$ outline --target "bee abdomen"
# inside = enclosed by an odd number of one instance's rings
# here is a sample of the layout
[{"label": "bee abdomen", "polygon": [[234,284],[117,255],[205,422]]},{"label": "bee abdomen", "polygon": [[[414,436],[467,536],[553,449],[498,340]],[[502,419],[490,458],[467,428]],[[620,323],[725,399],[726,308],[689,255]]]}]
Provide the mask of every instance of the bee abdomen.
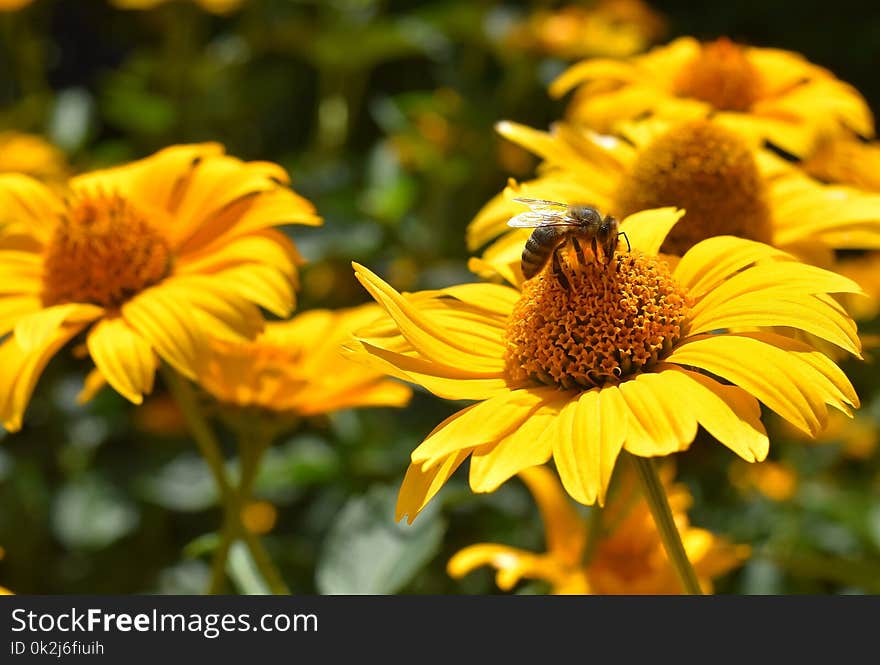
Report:
[{"label": "bee abdomen", "polygon": [[551,254],[555,250],[564,234],[560,229],[553,227],[539,227],[534,230],[528,239],[523,250],[521,258],[521,268],[525,278],[529,279],[538,274],[547,262]]}]

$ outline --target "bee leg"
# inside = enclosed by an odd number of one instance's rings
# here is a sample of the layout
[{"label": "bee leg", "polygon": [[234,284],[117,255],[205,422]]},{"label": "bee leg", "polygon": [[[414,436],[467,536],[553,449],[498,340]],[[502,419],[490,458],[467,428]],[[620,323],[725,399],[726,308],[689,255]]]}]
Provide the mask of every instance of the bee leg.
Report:
[{"label": "bee leg", "polygon": [[626,241],[627,247],[627,251],[632,252],[630,242],[626,233],[622,231],[618,233],[618,237],[623,236],[624,240]]},{"label": "bee leg", "polygon": [[599,262],[598,245],[598,240],[594,235],[591,239],[591,247],[594,257],[595,261]]},{"label": "bee leg", "polygon": [[570,240],[574,248],[575,253],[580,264],[580,265],[585,266],[587,265],[587,260],[584,253],[582,244],[579,239],[575,237],[571,237]]},{"label": "bee leg", "polygon": [[551,270],[560,284],[566,290],[570,290],[570,283],[564,272],[559,259],[559,248],[553,251]]}]

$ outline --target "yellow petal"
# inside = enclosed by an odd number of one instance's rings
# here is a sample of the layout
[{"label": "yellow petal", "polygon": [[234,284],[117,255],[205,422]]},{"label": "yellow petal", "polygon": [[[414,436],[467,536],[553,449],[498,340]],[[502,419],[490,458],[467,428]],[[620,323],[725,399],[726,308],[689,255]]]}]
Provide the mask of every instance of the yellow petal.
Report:
[{"label": "yellow petal", "polygon": [[603,505],[609,480],[617,458],[626,438],[627,422],[625,406],[616,388],[593,389],[582,393],[578,399],[570,401],[561,411],[554,440],[553,458],[566,491],[579,502],[589,505],[598,502]]},{"label": "yellow petal", "polygon": [[19,344],[24,351],[29,351],[45,346],[48,340],[55,337],[63,324],[68,323],[83,323],[91,321],[100,316],[104,310],[98,306],[89,304],[69,303],[45,308],[20,318],[15,326],[15,336]]},{"label": "yellow petal", "polygon": [[135,333],[124,319],[118,317],[110,319],[103,319],[91,329],[87,338],[89,353],[101,374],[113,388],[131,402],[141,404],[143,400],[143,395],[151,392],[157,363],[155,355],[150,344],[139,335]]},{"label": "yellow petal", "polygon": [[632,249],[638,249],[650,255],[656,255],[671,229],[685,214],[684,210],[671,207],[666,207],[642,211],[631,215],[622,221],[620,231],[626,234]]},{"label": "yellow petal", "polygon": [[3,370],[0,374],[0,421],[8,431],[15,432],[21,428],[23,415],[40,375],[57,351],[84,328],[86,323],[78,323],[55,329],[49,337],[43,339],[41,345],[25,350],[19,345],[16,336],[9,336],[0,346],[0,366]]},{"label": "yellow petal", "polygon": [[85,378],[83,387],[77,396],[77,403],[81,405],[88,403],[95,397],[95,395],[107,385],[107,381],[98,369],[94,368]]},{"label": "yellow petal", "polygon": [[667,362],[701,368],[734,383],[756,397],[771,409],[800,429],[813,436],[823,429],[827,418],[826,401],[842,411],[852,405],[854,392],[844,374],[824,356],[807,345],[782,336],[769,333],[733,334],[702,337],[684,343],[666,358]]},{"label": "yellow petal", "polygon": [[475,492],[492,492],[514,475],[528,468],[546,463],[552,455],[552,432],[560,405],[548,405],[537,410],[516,429],[507,436],[495,442],[486,444],[474,450],[471,458],[469,478],[471,489]]},{"label": "yellow petal", "polygon": [[64,210],[64,203],[48,187],[36,180],[24,175],[8,173],[0,175],[0,207],[3,211],[3,225],[12,224],[16,231],[32,237],[42,244],[48,242],[59,218]]},{"label": "yellow petal", "polygon": [[213,276],[217,284],[222,284],[227,292],[248,300],[283,318],[289,317],[295,303],[295,295],[293,289],[293,276],[284,274],[272,266],[261,264],[251,263],[224,269]]},{"label": "yellow petal", "polygon": [[695,308],[689,328],[690,335],[722,329],[741,329],[751,327],[766,327],[783,326],[805,331],[830,342],[857,356],[860,355],[861,345],[855,324],[846,313],[809,295],[796,299],[788,294],[777,296],[769,289],[733,298],[713,307]]},{"label": "yellow petal", "polygon": [[549,92],[552,97],[560,97],[578,85],[593,79],[608,79],[616,81],[633,81],[639,78],[638,70],[629,62],[620,60],[597,58],[582,61],[570,67],[552,82],[549,88]]},{"label": "yellow petal", "polygon": [[466,458],[471,450],[461,450],[448,456],[432,468],[427,470],[421,469],[421,464],[413,463],[409,466],[399,492],[395,512],[395,520],[398,521],[407,515],[407,522],[411,524],[419,513],[443,486]]},{"label": "yellow petal", "polygon": [[4,335],[15,327],[16,323],[25,317],[42,310],[42,304],[41,300],[38,296],[26,295],[21,296],[4,296],[0,297],[0,336]]},{"label": "yellow petal", "polygon": [[774,260],[793,261],[793,257],[773,247],[757,242],[729,236],[716,236],[697,243],[685,253],[674,270],[674,276],[677,281],[688,289],[691,294],[696,297],[704,295],[747,266],[759,261]]},{"label": "yellow petal", "polygon": [[179,372],[188,378],[195,380],[200,356],[207,348],[206,333],[199,327],[197,317],[190,311],[181,306],[181,301],[174,297],[173,289],[166,285],[152,288],[143,291],[123,305],[122,314],[135,333],[147,341],[158,354]]},{"label": "yellow petal", "polygon": [[412,462],[424,463],[424,468],[429,468],[450,454],[462,449],[472,449],[488,443],[495,443],[511,433],[529,418],[531,414],[558,393],[554,388],[530,388],[502,393],[483,402],[470,406],[455,414],[436,427],[420,445],[412,452]]},{"label": "yellow petal", "polygon": [[669,393],[675,395],[688,411],[694,412],[701,425],[717,440],[728,447],[745,460],[752,462],[765,459],[769,449],[769,441],[760,418],[761,410],[757,400],[740,387],[723,385],[706,376],[670,365],[660,364],[658,368],[669,385]]},{"label": "yellow petal", "polygon": [[503,359],[499,357],[488,357],[479,353],[479,348],[463,342],[461,336],[451,334],[382,280],[365,268],[354,263],[356,276],[379,304],[383,306],[399,327],[402,334],[427,359],[450,366],[466,367],[476,372],[485,372],[489,375],[493,375],[503,368]]},{"label": "yellow petal", "polygon": [[619,390],[627,406],[628,432],[625,448],[633,454],[645,457],[666,455],[686,449],[692,443],[697,431],[697,418],[691,409],[682,408],[678,397],[667,381],[667,372],[639,374],[634,379],[620,383]]},{"label": "yellow petal", "polygon": [[479,567],[487,564],[497,569],[496,583],[501,590],[509,591],[524,577],[535,579],[542,579],[553,582],[558,576],[558,568],[550,558],[503,545],[495,544],[477,544],[462,549],[453,556],[447,565],[447,573],[454,578],[460,578]]}]

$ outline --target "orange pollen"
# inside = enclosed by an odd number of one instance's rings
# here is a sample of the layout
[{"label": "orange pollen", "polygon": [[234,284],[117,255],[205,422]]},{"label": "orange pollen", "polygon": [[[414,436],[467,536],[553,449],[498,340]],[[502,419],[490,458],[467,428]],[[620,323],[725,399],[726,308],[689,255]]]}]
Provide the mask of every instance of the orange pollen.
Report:
[{"label": "orange pollen", "polygon": [[715,41],[704,44],[699,53],[682,67],[674,83],[674,90],[678,96],[695,98],[709,103],[717,109],[732,111],[747,111],[761,96],[762,82],[760,74],[749,60],[743,47],[723,37]]},{"label": "orange pollen", "polygon": [[505,358],[509,377],[514,382],[529,381],[571,389],[586,389],[616,383],[651,367],[682,337],[692,302],[686,292],[673,280],[665,261],[635,251],[631,253],[619,253],[608,266],[589,259],[585,264],[565,259],[569,288],[565,288],[549,268],[524,283],[521,298],[512,311],[505,336],[506,348]]},{"label": "orange pollen", "polygon": [[772,221],[764,182],[760,174],[752,151],[739,135],[708,120],[695,120],[677,125],[640,150],[628,173],[622,178],[616,196],[615,212],[622,217],[643,210],[666,206],[676,206],[686,210],[686,215],[672,230],[661,249],[664,253],[681,255],[697,242],[716,235],[732,235],[768,243],[772,242]]},{"label": "orange pollen", "polygon": [[159,282],[169,274],[172,262],[171,250],[166,240],[130,202],[118,194],[98,192],[81,196],[69,202],[66,214],[62,216],[45,250],[42,299],[45,306],[70,302],[91,303],[107,307],[118,307],[139,292]]}]

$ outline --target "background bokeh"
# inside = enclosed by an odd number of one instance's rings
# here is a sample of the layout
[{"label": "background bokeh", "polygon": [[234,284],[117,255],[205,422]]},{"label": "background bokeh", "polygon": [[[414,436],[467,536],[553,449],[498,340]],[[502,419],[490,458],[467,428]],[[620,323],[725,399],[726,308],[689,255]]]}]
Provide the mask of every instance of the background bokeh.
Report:
[{"label": "background bokeh", "polygon": [[[42,134],[63,149],[76,172],[137,158],[174,143],[219,140],[236,157],[276,161],[289,169],[296,190],[314,202],[326,225],[291,232],[306,258],[298,308],[348,306],[368,300],[349,267],[353,258],[383,276],[399,290],[431,288],[474,279],[466,268],[465,225],[510,176],[529,177],[534,158],[497,137],[492,124],[506,118],[541,128],[562,115],[563,101],[548,98],[545,87],[569,62],[512,44],[504,36],[533,10],[559,5],[547,2],[325,0],[251,0],[226,16],[210,15],[191,2],[172,2],[148,11],[122,11],[105,0],[38,0],[24,11],[0,13],[0,128]],[[209,574],[204,552],[221,518],[212,481],[161,384],[144,406],[135,408],[109,389],[83,407],[75,399],[88,365],[66,353],[55,360],[42,378],[21,433],[0,436],[0,584],[20,593],[200,593]],[[257,496],[269,503],[255,519],[294,593],[336,592],[481,593],[497,591],[488,569],[454,582],[444,573],[447,560],[460,547],[482,540],[543,551],[543,531],[531,497],[515,479],[492,495],[472,495],[460,473],[411,528],[393,524],[393,501],[411,451],[437,422],[461,407],[418,391],[409,408],[347,411],[309,422],[271,449],[256,485]],[[747,469],[721,447],[699,440],[676,460],[680,476],[694,494],[692,522],[755,548],[752,560],[716,585],[724,593],[880,593],[880,464],[875,450],[880,406],[876,363],[868,353],[866,362],[845,364],[863,400],[857,431],[842,424],[819,443],[801,441],[779,426],[773,429],[770,463]],[[689,3],[682,1],[651,3],[666,20],[666,38],[687,34],[706,39],[724,35],[751,44],[797,50],[857,87],[875,110],[880,108],[880,11],[865,15],[863,2],[839,1]],[[254,590],[244,562],[233,558],[237,590]]]}]

